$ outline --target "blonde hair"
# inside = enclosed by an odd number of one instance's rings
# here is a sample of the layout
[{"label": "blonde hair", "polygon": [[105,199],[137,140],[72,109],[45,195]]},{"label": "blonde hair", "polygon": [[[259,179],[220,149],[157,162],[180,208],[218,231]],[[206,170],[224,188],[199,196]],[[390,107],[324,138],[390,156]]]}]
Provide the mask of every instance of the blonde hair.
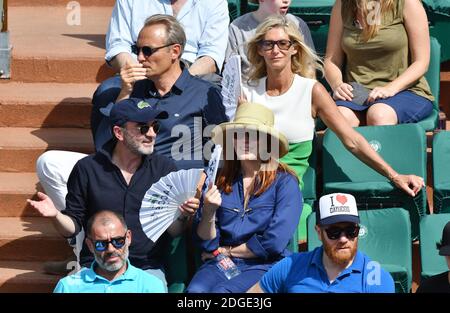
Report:
[{"label": "blonde hair", "polygon": [[[364,24],[361,36],[362,41],[365,42],[373,38],[378,34],[381,24],[381,17],[386,13],[394,10],[394,2],[400,0],[342,0],[342,12],[351,12],[353,19],[356,19],[358,11],[360,11],[362,17],[366,22]],[[373,14],[373,10],[377,10],[377,7],[373,7],[374,2],[379,3],[378,12],[375,11],[375,16],[373,16],[379,20],[371,23],[367,22],[369,18],[369,14]],[[397,14],[402,14],[402,12],[397,12]]]},{"label": "blonde hair", "polygon": [[293,44],[293,46],[297,46],[297,53],[291,57],[291,68],[292,72],[306,78],[315,78],[317,69],[323,73],[323,68],[321,59],[304,43],[303,37],[296,26],[284,16],[280,15],[271,15],[264,20],[258,27],[255,35],[248,44],[248,50],[247,55],[250,62],[253,66],[250,71],[249,76],[249,80],[257,80],[267,75],[266,65],[263,57],[258,54],[259,42],[261,42],[268,31],[274,28],[282,28],[286,33]]}]

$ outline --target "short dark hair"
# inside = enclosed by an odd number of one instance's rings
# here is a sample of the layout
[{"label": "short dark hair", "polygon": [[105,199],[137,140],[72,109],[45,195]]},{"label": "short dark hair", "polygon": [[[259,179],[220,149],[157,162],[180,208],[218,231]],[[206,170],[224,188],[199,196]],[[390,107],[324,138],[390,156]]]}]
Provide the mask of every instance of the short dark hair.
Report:
[{"label": "short dark hair", "polygon": [[107,217],[107,215],[111,215],[119,220],[121,224],[125,229],[125,230],[129,230],[126,223],[124,217],[116,212],[108,210],[103,210],[96,213],[89,218],[86,227],[86,235],[90,237],[92,233],[92,229],[95,222],[99,216],[104,215],[105,215],[105,218],[100,222],[104,225],[111,223],[112,221],[111,219]]}]

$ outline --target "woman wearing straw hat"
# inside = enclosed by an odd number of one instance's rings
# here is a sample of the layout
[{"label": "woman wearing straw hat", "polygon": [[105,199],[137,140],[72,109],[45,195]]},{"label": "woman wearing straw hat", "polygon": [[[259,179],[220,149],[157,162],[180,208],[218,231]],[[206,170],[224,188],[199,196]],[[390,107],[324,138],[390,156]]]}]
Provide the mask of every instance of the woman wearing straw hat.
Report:
[{"label": "woman wearing straw hat", "polygon": [[[201,241],[201,246],[203,251],[202,258],[206,262],[201,266],[188,287],[186,292],[244,292],[254,285],[275,262],[290,254],[287,246],[296,229],[302,208],[302,198],[296,174],[285,165],[276,160],[288,152],[289,146],[286,137],[273,127],[273,113],[264,106],[254,103],[244,103],[239,106],[233,122],[221,124],[213,129],[212,138],[214,142],[223,145],[224,164],[216,180],[216,185],[211,185],[205,195],[202,208],[198,212],[194,225],[195,232]],[[214,255],[218,253],[227,256],[235,263],[240,273],[229,280],[218,266],[218,260]]]},{"label": "woman wearing straw hat", "polygon": [[[283,16],[270,16],[259,26],[254,37],[248,44],[248,57],[252,66],[247,84],[243,86],[243,94],[245,101],[260,103],[273,111],[275,116],[275,128],[285,134],[289,142],[289,152],[281,161],[295,170],[302,184],[302,178],[308,166],[308,158],[312,150],[312,140],[314,135],[315,123],[314,118],[319,117],[338,136],[347,149],[362,161],[392,181],[396,186],[412,196],[416,195],[424,185],[423,178],[413,175],[402,175],[398,173],[383,160],[370,146],[363,136],[353,129],[339,111],[335,103],[324,87],[314,79],[317,70],[323,69],[319,58],[303,42],[297,28]],[[303,212],[303,221],[308,212]]]}]

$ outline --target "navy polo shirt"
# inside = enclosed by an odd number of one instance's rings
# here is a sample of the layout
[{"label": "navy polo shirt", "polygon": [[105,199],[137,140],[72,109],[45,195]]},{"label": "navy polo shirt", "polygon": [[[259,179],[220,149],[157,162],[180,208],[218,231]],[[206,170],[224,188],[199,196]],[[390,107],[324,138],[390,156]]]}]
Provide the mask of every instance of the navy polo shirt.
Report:
[{"label": "navy polo shirt", "polygon": [[327,274],[322,262],[323,250],[322,246],[309,252],[301,253],[297,253],[285,258],[273,266],[262,278],[260,282],[260,286],[265,292],[272,293],[321,293],[325,292],[332,293],[392,293],[395,291],[394,282],[390,274],[381,268],[374,267],[369,257],[359,251],[356,254],[353,263],[349,267],[342,271],[336,279],[330,284]]},{"label": "navy polo shirt", "polygon": [[203,154],[203,146],[209,139],[212,126],[206,132],[205,128],[210,125],[215,125],[228,121],[222,102],[222,97],[219,89],[214,85],[207,81],[191,75],[186,68],[182,64],[182,72],[169,92],[164,95],[160,95],[156,89],[154,83],[150,80],[143,80],[136,82],[130,97],[143,98],[153,107],[158,109],[167,111],[169,115],[168,119],[160,120],[161,127],[155,142],[155,152],[173,159],[179,169],[200,168],[204,167]]},{"label": "navy polo shirt", "polygon": [[[115,146],[115,140],[110,140],[97,153],[86,157],[77,162],[70,175],[67,186],[68,192],[66,199],[66,209],[61,212],[74,219],[76,230],[74,235],[78,234],[82,226],[85,230],[88,219],[94,214],[102,210],[110,210],[122,214],[133,236],[129,251],[129,261],[135,266],[142,269],[155,268],[161,268],[163,259],[171,242],[171,238],[166,231],[155,243],[149,240],[143,231],[139,218],[139,213],[143,197],[152,184],[156,182],[162,177],[175,170],[176,167],[172,161],[165,157],[154,153],[142,158],[142,163],[132,177],[128,186],[119,168],[112,163],[112,153]],[[84,241],[80,257],[80,265],[89,267],[94,258]]]}]

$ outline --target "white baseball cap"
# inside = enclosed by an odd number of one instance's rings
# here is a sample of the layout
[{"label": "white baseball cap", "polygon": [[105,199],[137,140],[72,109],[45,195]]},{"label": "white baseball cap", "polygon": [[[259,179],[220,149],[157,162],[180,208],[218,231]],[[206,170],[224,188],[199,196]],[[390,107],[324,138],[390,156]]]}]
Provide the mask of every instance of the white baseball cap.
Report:
[{"label": "white baseball cap", "polygon": [[328,225],[343,222],[348,222],[355,223],[359,224],[360,221],[357,208],[356,201],[354,196],[350,194],[340,193],[335,193],[322,196],[319,201],[319,207],[318,211],[317,224],[322,225]]}]

